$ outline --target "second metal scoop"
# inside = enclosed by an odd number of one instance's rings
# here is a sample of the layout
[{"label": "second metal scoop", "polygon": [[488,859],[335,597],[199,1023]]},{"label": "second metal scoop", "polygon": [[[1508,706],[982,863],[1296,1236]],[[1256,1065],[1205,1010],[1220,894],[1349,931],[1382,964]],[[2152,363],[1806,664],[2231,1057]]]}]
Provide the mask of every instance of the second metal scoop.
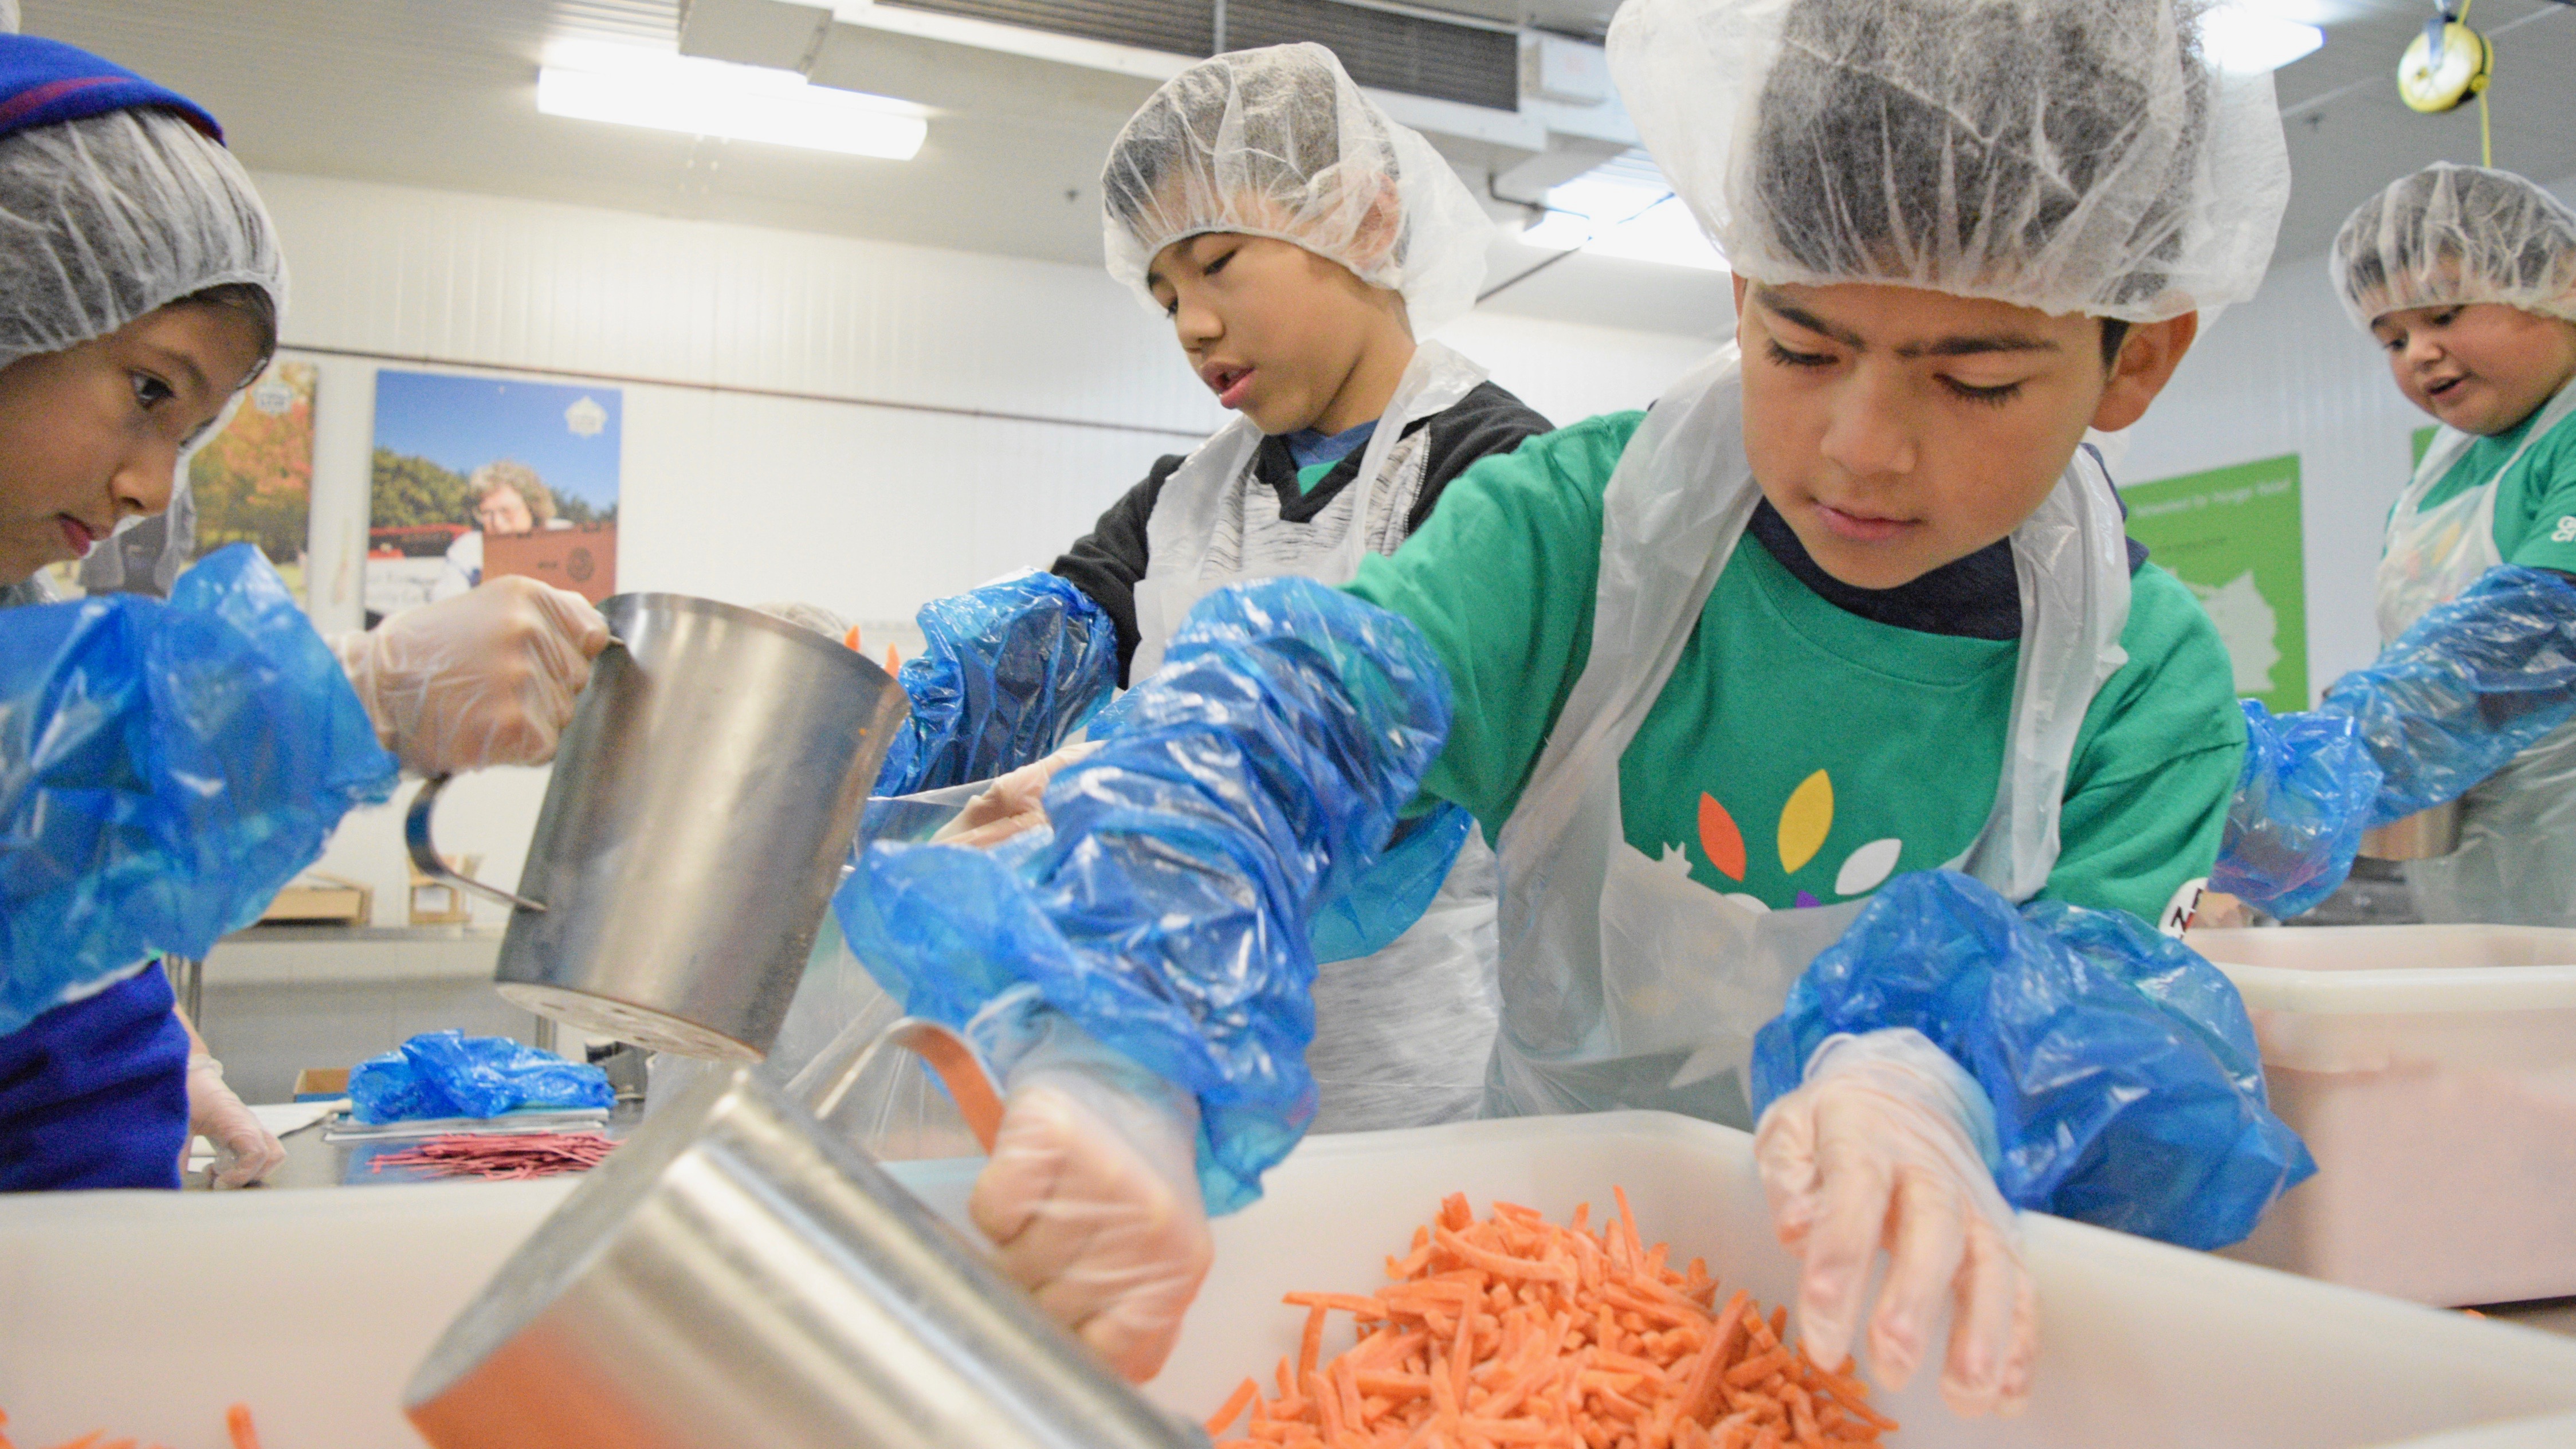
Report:
[{"label": "second metal scoop", "polygon": [[[909,1449],[1204,1449],[1207,1436],[1152,1407],[891,1177],[744,1065],[715,1071],[653,1116],[546,1221],[443,1337],[405,1391],[406,1414],[436,1449],[743,1449]],[[908,1018],[839,1055],[814,1103],[827,1107],[877,1052],[895,1045],[922,1052],[988,1143],[1001,1105],[972,1049],[947,1028]]]}]

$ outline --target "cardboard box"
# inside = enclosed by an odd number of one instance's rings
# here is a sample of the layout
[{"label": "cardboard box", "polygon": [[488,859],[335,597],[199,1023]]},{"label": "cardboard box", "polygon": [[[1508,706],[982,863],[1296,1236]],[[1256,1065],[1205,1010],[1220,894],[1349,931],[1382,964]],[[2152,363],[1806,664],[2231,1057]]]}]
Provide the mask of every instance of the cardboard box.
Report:
[{"label": "cardboard box", "polygon": [[295,1101],[333,1100],[349,1095],[350,1068],[313,1069],[301,1069],[294,1082],[292,1096]]},{"label": "cardboard box", "polygon": [[517,535],[484,535],[484,579],[513,575],[532,577],[547,584],[577,592],[595,605],[615,593],[617,531],[614,527],[552,529]]},{"label": "cardboard box", "polygon": [[339,924],[363,926],[372,922],[372,889],[355,881],[318,871],[309,871],[280,891],[260,917],[260,924]]}]

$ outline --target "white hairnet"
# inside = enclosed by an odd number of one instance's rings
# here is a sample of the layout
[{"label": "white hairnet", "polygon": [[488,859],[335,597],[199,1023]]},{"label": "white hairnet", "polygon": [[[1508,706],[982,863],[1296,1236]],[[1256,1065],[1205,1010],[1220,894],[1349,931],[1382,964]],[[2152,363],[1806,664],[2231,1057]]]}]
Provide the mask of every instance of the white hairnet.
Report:
[{"label": "white hairnet", "polygon": [[2265,272],[2288,195],[2289,167],[2269,75],[2218,70],[2199,46],[2200,0],[1630,0],[1617,13],[1607,41],[1613,76],[1650,152],[1738,273],[1772,283],[1895,283],[2038,308],[2148,322],[2250,298]]},{"label": "white hairnet", "polygon": [[2492,302],[2576,321],[2576,213],[2534,183],[2508,172],[2442,162],[2396,181],[2355,210],[2341,228],[2328,255],[2329,276],[2351,317],[2365,329],[2380,315],[2407,308]]},{"label": "white hairnet", "polygon": [[273,224],[247,176],[228,151],[173,113],[149,109],[126,109],[0,135],[0,367],[32,354],[61,351],[110,333],[171,302],[217,285],[248,284],[264,290],[278,313],[284,311],[285,270]]},{"label": "white hairnet", "polygon": [[1152,259],[1174,242],[1212,231],[1283,239],[1345,266],[1364,281],[1402,294],[1413,330],[1424,334],[1472,308],[1485,273],[1490,220],[1465,184],[1421,135],[1395,122],[1365,96],[1329,49],[1311,42],[1220,55],[1192,67],[1169,81],[1131,118],[1112,147],[1102,175],[1107,269],[1159,312],[1145,281]]}]

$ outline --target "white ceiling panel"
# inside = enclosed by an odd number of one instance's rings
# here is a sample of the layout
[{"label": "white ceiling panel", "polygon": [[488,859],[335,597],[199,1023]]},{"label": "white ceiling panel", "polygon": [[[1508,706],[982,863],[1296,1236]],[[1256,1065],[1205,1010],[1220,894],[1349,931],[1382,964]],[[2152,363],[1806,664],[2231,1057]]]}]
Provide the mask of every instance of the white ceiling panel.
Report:
[{"label": "white ceiling panel", "polygon": [[[933,107],[928,143],[913,162],[876,161],[543,117],[534,110],[535,69],[550,40],[671,41],[678,0],[24,0],[26,28],[95,49],[199,98],[228,124],[238,151],[257,168],[496,194],[1085,264],[1099,259],[1096,181],[1100,159],[1120,123],[1151,87],[1140,79],[878,31],[837,34],[828,81],[874,89]],[[2257,0],[2328,25],[2325,48],[2277,74],[2297,182],[2279,254],[2315,255],[2350,208],[2390,178],[2436,158],[2477,159],[2476,108],[2429,119],[2404,110],[2392,87],[2396,57],[2430,11],[2424,0]],[[2576,9],[2542,0],[2476,0],[2472,21],[2498,39],[2493,121],[2497,163],[2551,181],[2576,172]],[[1579,255],[1516,286],[1490,304],[1499,310],[1704,336],[1723,333],[1729,306],[1722,276]],[[1590,32],[1605,26],[1615,0],[1442,0],[1408,7]],[[1493,251],[1496,282],[1548,256],[1498,239]],[[1476,184],[1493,156],[1472,144],[1443,144]]]}]

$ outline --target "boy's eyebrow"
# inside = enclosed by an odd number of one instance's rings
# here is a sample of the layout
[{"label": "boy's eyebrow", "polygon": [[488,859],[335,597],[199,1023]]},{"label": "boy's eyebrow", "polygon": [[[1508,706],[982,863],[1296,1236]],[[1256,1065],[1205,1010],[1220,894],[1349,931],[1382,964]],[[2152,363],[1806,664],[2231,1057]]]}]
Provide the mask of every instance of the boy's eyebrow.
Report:
[{"label": "boy's eyebrow", "polygon": [[2061,350],[2056,342],[2019,332],[2005,331],[1992,334],[1948,337],[1929,343],[1911,343],[1896,348],[1896,355],[1910,360],[1925,357],[1961,357],[1986,354]]},{"label": "boy's eyebrow", "polygon": [[1866,350],[1866,341],[1853,331],[1828,322],[1796,304],[1769,286],[1757,285],[1754,289],[1754,297],[1766,310],[1805,330],[1825,336],[1838,343],[1857,350]]},{"label": "boy's eyebrow", "polygon": [[[1202,232],[1174,244],[1165,250],[1175,253],[1193,268],[1203,270],[1199,267],[1198,249],[1202,241],[1215,234]],[[1158,283],[1168,283],[1159,270],[1149,266],[1145,281],[1149,289]]]},{"label": "boy's eyebrow", "polygon": [[202,369],[192,357],[181,351],[156,347],[151,350],[159,354],[161,362],[172,371],[184,374],[184,379],[192,384],[199,394],[212,391],[212,386]]},{"label": "boy's eyebrow", "polygon": [[[1910,360],[1926,357],[1961,357],[1985,354],[2061,350],[2056,342],[2024,333],[2007,330],[1989,334],[1946,337],[1930,343],[1907,343],[1895,348],[1895,356]],[[1866,341],[1850,329],[1829,323],[1767,286],[1757,286],[1753,293],[1765,309],[1799,327],[1824,336],[1855,350],[1868,350]]]}]

